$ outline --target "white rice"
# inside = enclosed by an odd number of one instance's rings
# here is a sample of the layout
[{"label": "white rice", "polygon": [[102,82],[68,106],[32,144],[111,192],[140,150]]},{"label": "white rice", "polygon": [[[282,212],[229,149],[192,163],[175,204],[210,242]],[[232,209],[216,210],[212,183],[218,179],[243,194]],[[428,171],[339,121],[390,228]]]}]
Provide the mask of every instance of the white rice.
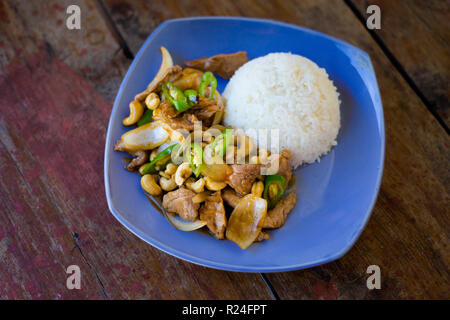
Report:
[{"label": "white rice", "polygon": [[[324,68],[319,68],[315,63],[304,57],[288,53],[272,53],[262,57],[253,59],[238,69],[229,82],[223,94],[226,101],[226,107],[224,121],[226,125],[230,125],[244,130],[253,129],[279,129],[279,149],[288,149],[291,153],[291,165],[294,169],[303,163],[311,163],[317,160],[337,144],[336,139],[340,126],[339,94]],[[262,142],[258,135],[258,144]]]}]

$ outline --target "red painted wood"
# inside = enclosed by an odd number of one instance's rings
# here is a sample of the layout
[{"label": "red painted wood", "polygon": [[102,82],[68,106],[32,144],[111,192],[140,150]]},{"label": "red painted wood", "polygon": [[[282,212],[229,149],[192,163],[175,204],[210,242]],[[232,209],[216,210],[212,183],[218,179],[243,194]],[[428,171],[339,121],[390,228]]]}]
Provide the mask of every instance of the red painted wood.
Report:
[{"label": "red painted wood", "polygon": [[[0,223],[5,262],[0,269],[0,279],[6,279],[4,288],[0,288],[0,295],[5,298],[103,298],[253,298],[257,299],[272,298],[259,275],[231,273],[205,268],[181,261],[157,250],[139,240],[119,224],[108,211],[104,192],[103,175],[104,138],[111,107],[80,74],[75,72],[48,51],[45,47],[21,62],[13,63],[5,70],[0,82],[0,104],[3,108],[0,115],[1,187],[2,218]],[[83,291],[78,292],[65,290],[65,279],[64,268],[73,263],[80,264],[86,278]],[[77,242],[86,260],[74,249],[73,233],[79,234]],[[24,283],[29,283],[30,289],[23,287]],[[24,281],[23,270],[28,273]]]}]

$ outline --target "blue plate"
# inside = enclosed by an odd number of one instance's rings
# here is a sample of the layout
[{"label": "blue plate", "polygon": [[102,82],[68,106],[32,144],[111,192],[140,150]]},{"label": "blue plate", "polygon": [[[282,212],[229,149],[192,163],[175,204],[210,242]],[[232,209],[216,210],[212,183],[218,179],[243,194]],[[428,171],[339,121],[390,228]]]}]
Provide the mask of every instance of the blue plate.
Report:
[{"label": "blue plate", "polygon": [[[121,85],[113,107],[106,138],[104,170],[107,201],[111,212],[123,225],[140,238],[157,248],[176,257],[198,264],[219,269],[246,272],[273,272],[293,270],[310,267],[329,262],[341,257],[353,246],[368,220],[379,190],[383,169],[385,144],[384,123],[382,105],[375,75],[369,56],[361,50],[347,43],[321,33],[292,25],[268,20],[220,17],[202,17],[170,20],[160,25],[145,42],[129,69]],[[307,57],[326,69],[340,93],[341,105],[341,128],[337,139],[338,145],[318,163],[303,166],[296,170],[298,203],[290,214],[284,227],[270,232],[270,240],[253,244],[248,250],[242,250],[231,241],[219,241],[201,232],[184,232],[174,229],[149,203],[141,189],[138,175],[130,173],[123,168],[122,158],[124,154],[112,151],[114,144],[127,129],[122,126],[122,119],[128,115],[128,103],[152,80],[160,65],[160,46],[165,46],[172,55],[175,63],[182,65],[183,61],[223,53],[247,51],[250,60],[274,52],[290,52]],[[223,91],[227,81],[219,79],[219,91]]]}]

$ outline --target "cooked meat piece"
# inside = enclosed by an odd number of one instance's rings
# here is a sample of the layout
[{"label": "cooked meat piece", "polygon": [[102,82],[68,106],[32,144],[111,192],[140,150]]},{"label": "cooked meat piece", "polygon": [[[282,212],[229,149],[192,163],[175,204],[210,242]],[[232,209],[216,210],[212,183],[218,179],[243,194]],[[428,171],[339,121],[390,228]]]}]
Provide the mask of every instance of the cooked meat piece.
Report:
[{"label": "cooked meat piece", "polygon": [[270,168],[273,164],[274,163],[278,162],[278,170],[275,172],[268,172],[265,174],[278,174],[282,176],[286,179],[286,186],[288,183],[292,176],[292,173],[291,168],[289,162],[290,154],[289,150],[286,149],[282,150],[280,154],[271,154],[268,160],[268,163],[263,165],[263,167]]},{"label": "cooked meat piece", "polygon": [[256,242],[260,242],[264,240],[268,240],[270,237],[270,235],[268,233],[261,231],[255,241]]},{"label": "cooked meat piece", "polygon": [[218,191],[206,198],[205,203],[201,206],[200,211],[200,219],[207,222],[207,226],[215,235],[217,239],[224,239],[224,234],[226,227],[227,223],[226,214],[221,195],[220,191]]},{"label": "cooked meat piece", "polygon": [[289,150],[285,149],[283,150],[282,150],[280,154],[278,174],[282,176],[286,179],[286,185],[288,184],[290,179],[291,179],[292,175],[291,167],[289,163],[290,154]]},{"label": "cooked meat piece", "polygon": [[165,74],[161,81],[157,82],[153,86],[146,89],[142,92],[138,94],[135,96],[135,100],[142,101],[146,98],[149,93],[159,91],[162,84],[164,82],[169,81],[167,82],[172,82],[176,80],[181,77],[182,73],[182,69],[180,66],[176,65],[175,66],[168,68],[165,72]]},{"label": "cooked meat piece", "polygon": [[223,110],[223,106],[218,104],[215,100],[211,100],[207,98],[201,97],[200,97],[197,105],[194,106],[190,109],[187,111],[196,115],[199,120],[207,120],[214,116],[215,113]]},{"label": "cooked meat piece", "polygon": [[230,206],[233,208],[235,208],[241,199],[241,196],[236,193],[233,189],[229,188],[226,188],[222,190],[222,197],[225,202]]},{"label": "cooked meat piece", "polygon": [[273,209],[268,212],[263,224],[262,228],[279,228],[284,225],[288,215],[295,205],[296,203],[296,193],[292,192],[278,202],[274,209]]},{"label": "cooked meat piece", "polygon": [[169,192],[163,196],[163,206],[167,211],[176,213],[183,219],[189,221],[195,221],[198,216],[199,203],[193,203],[192,198],[197,194],[192,191],[181,187],[174,191]]},{"label": "cooked meat piece", "polygon": [[176,117],[180,114],[180,111],[176,110],[174,106],[170,103],[165,101],[161,103],[159,107],[160,109],[160,117],[162,117],[164,119],[172,119]]},{"label": "cooked meat piece", "polygon": [[128,152],[134,157],[132,161],[125,166],[126,169],[131,172],[136,171],[139,167],[147,162],[149,158],[148,152],[143,150],[140,150],[136,151]]},{"label": "cooked meat piece", "polygon": [[209,71],[214,72],[226,79],[230,79],[237,69],[248,61],[246,52],[237,52],[232,54],[221,54],[217,55],[207,58],[202,58],[194,60],[183,62],[186,66],[198,69],[205,71]]},{"label": "cooked meat piece", "polygon": [[189,131],[195,130],[194,129],[194,123],[199,121],[197,117],[195,115],[188,113],[184,112],[182,115],[172,119],[170,119],[166,122],[170,125],[171,128],[175,130],[180,129],[185,129]]},{"label": "cooked meat piece", "polygon": [[208,128],[211,126],[214,119],[214,115],[219,111],[223,110],[223,104],[218,104],[215,100],[211,100],[207,98],[200,97],[198,103],[190,109],[185,112],[189,114],[193,114],[197,119],[202,121],[203,127]]},{"label": "cooked meat piece", "polygon": [[251,188],[253,183],[260,173],[260,165],[254,164],[235,164],[231,166],[234,172],[227,178],[226,182],[237,192],[241,195],[245,195],[251,192]]}]

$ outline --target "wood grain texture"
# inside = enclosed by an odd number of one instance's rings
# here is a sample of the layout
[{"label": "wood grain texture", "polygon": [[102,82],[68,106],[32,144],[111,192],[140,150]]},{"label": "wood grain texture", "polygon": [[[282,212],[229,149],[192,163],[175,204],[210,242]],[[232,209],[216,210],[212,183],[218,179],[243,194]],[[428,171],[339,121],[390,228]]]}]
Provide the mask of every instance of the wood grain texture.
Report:
[{"label": "wood grain texture", "polygon": [[[4,66],[13,61],[19,61],[28,55],[37,51],[39,46],[46,45],[49,49],[54,50],[59,59],[81,74],[109,101],[113,99],[130,62],[123,56],[121,48],[112,36],[97,9],[95,0],[32,1],[12,1],[6,0],[0,2],[0,66]],[[66,26],[66,8],[72,4],[78,5],[81,10],[81,30],[69,30]]]},{"label": "wood grain texture", "polygon": [[[345,40],[361,48],[370,54],[377,74],[384,106],[387,144],[384,177],[378,200],[369,223],[355,246],[341,260],[308,270],[267,275],[281,299],[339,299],[358,298],[375,299],[404,298],[448,298],[449,268],[449,232],[450,140],[443,129],[390,62],[346,4],[342,1],[311,0],[303,1],[150,1],[104,0],[109,12],[132,49],[136,51],[155,27],[165,19],[187,16],[214,15],[239,15],[274,19],[300,25],[320,31]],[[366,286],[366,268],[373,264],[379,265],[382,272],[382,290],[368,290]]]},{"label": "wood grain texture", "polygon": [[374,31],[381,39],[398,60],[402,66],[429,102],[446,124],[450,127],[450,90],[449,86],[450,80],[450,27],[448,20],[450,13],[450,2],[445,0],[423,1],[418,0],[400,1],[393,1],[383,0],[379,1],[359,0],[351,0],[365,18],[367,17],[366,8],[371,4],[376,4],[381,8],[382,24],[381,29]]},{"label": "wood grain texture", "polygon": [[[100,50],[99,54],[73,55],[65,50],[71,35],[64,26],[58,29],[61,3],[2,1],[0,8],[0,62],[0,175],[0,299],[100,299],[104,298],[163,299],[224,299],[272,299],[271,295],[260,275],[223,272],[202,267],[181,261],[157,250],[135,237],[116,221],[109,212],[105,199],[103,177],[103,152],[106,128],[111,108],[108,91],[116,91],[121,74],[106,70],[117,63],[118,70],[126,69],[128,62],[120,57],[121,53],[96,12],[90,1],[69,1],[79,4],[104,35],[103,43],[98,48],[89,46],[89,31],[73,38],[75,49],[87,46],[87,50]],[[67,290],[65,269],[72,264],[80,265],[82,275],[82,290]],[[82,69],[86,67],[97,68],[92,77]]]}]

